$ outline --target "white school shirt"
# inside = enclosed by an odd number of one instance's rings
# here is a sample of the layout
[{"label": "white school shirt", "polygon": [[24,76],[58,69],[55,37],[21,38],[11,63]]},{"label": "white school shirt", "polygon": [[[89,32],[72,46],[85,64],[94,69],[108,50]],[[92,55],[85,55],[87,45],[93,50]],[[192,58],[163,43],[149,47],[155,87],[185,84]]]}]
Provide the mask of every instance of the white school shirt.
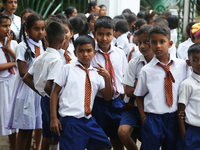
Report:
[{"label": "white school shirt", "polygon": [[131,33],[129,30],[127,33],[127,39],[128,37],[129,39],[129,34],[131,34],[130,39],[131,40],[128,39],[129,43],[133,43],[133,41],[134,33]]},{"label": "white school shirt", "polygon": [[[127,60],[125,55],[123,51],[123,50],[120,49],[112,45],[110,45],[110,49],[107,53],[111,52],[110,57],[110,59],[112,63],[114,69],[116,82],[117,87],[119,94],[117,94],[116,95],[116,91],[115,86],[114,89],[114,95],[112,99],[114,99],[118,97],[119,95],[120,94],[124,94],[124,89],[121,83],[126,70],[127,64]],[[99,63],[101,65],[105,68],[105,57],[100,53],[104,53],[103,52],[96,44],[96,51],[97,51],[95,56],[94,57],[91,62],[92,66],[98,66],[97,63]],[[98,97],[102,97],[101,93],[99,91],[97,95]],[[114,86],[114,82],[112,79],[113,86]]]},{"label": "white school shirt", "polygon": [[133,47],[136,49],[131,53],[132,54],[131,59],[136,57],[140,55],[141,55],[141,54],[138,47],[135,43],[129,43],[129,51],[127,56],[127,60],[128,60],[130,53]]},{"label": "white school shirt", "polygon": [[[15,75],[12,74],[12,73],[7,70],[9,69],[4,70],[0,71],[0,82],[7,80],[9,80],[9,79],[14,77]],[[8,63],[4,52],[3,51],[1,47],[4,47],[4,49],[7,41],[7,38],[5,38],[4,44],[4,45],[2,45],[0,42],[0,56],[1,56],[0,60],[0,64]],[[16,48],[18,44],[15,40],[11,40],[10,46],[13,51],[15,52]],[[14,60],[13,57],[9,54],[11,53],[8,53],[11,62],[15,62],[15,58]],[[15,72],[15,74],[17,73],[16,67],[13,67],[13,68]]]},{"label": "white school shirt", "polygon": [[21,18],[20,17],[13,14],[13,16],[11,24],[11,29],[14,33],[15,34],[17,39],[19,38],[19,34],[21,27]]},{"label": "white school shirt", "polygon": [[[77,66],[80,65],[84,68],[79,61],[75,61],[77,62],[74,64],[68,64],[63,67],[60,73],[57,77],[54,82],[60,86],[64,88],[61,93],[59,100],[59,114],[63,117],[68,116],[72,116],[76,118],[79,118],[84,117],[88,119],[92,116],[91,115],[87,116],[85,114],[85,110],[84,106],[85,102],[85,86],[86,74],[85,70],[82,69]],[[89,73],[91,85],[91,100],[90,107],[92,111],[92,109],[95,97],[98,91],[104,88],[105,88],[105,83],[103,77],[99,75],[95,69],[94,69],[91,64],[89,68]]]},{"label": "white school shirt", "polygon": [[188,38],[187,40],[180,44],[179,45],[177,50],[177,54],[178,58],[186,60],[187,58],[188,60],[188,50],[190,46],[194,44],[191,39],[192,38]]},{"label": "white school shirt", "polygon": [[85,15],[87,19],[89,17],[90,13],[87,13]]},{"label": "white school shirt", "polygon": [[[139,73],[142,67],[147,64],[147,63],[143,55],[141,54],[137,56],[129,61],[126,71],[126,72],[122,81],[123,86],[124,85],[127,85],[133,87],[134,87],[135,81],[138,79]],[[124,99],[125,102],[128,102],[130,98],[131,97],[127,97],[127,95]],[[136,107],[136,102],[135,105]]]},{"label": "white school shirt", "polygon": [[195,126],[200,127],[200,92],[200,75],[197,74],[193,72],[188,78],[181,83],[179,93],[179,103],[181,103],[185,104],[186,108],[185,109],[185,114],[186,114],[185,118],[185,122],[193,126]]},{"label": "white school shirt", "polygon": [[176,29],[172,29],[171,31],[170,29],[170,41],[173,41],[173,45],[176,46],[177,40],[177,30]]},{"label": "white school shirt", "polygon": [[[71,43],[70,42],[68,49],[67,47],[68,55],[69,55],[71,59],[70,63],[75,63],[77,61],[77,57],[75,56],[73,47]],[[63,61],[63,65],[67,64],[66,59],[64,55],[65,51],[64,49],[62,49],[58,50],[58,51]]]},{"label": "white school shirt", "polygon": [[117,47],[122,49],[126,55],[127,56],[129,52],[129,43],[127,38],[127,34],[125,33],[123,34],[116,39],[116,41]]},{"label": "white school shirt", "polygon": [[179,87],[181,82],[188,77],[191,72],[185,61],[171,56],[169,61],[168,64],[172,61],[173,61],[172,65],[170,66],[170,70],[175,80],[175,83],[172,83],[173,100],[173,104],[170,108],[166,101],[165,92],[165,78],[166,74],[165,70],[161,67],[156,64],[159,62],[164,65],[165,64],[161,63],[154,55],[154,58],[146,65],[142,68],[139,75],[138,82],[136,88],[134,92],[134,95],[139,96],[144,96],[147,92],[147,94],[144,98],[144,112],[158,114],[172,113],[176,111],[177,111],[178,97],[178,93]]},{"label": "white school shirt", "polygon": [[48,96],[44,90],[45,85],[48,79],[49,80],[53,80],[58,76],[61,69],[63,65],[63,62],[61,57],[58,51],[52,48],[48,47],[44,53],[37,57],[37,58],[33,64],[33,66],[28,70],[29,74],[33,75],[33,79],[34,85],[35,87],[42,96]]},{"label": "white school shirt", "polygon": [[169,50],[170,55],[176,58],[176,49],[175,45],[172,45],[171,49],[170,47]]}]

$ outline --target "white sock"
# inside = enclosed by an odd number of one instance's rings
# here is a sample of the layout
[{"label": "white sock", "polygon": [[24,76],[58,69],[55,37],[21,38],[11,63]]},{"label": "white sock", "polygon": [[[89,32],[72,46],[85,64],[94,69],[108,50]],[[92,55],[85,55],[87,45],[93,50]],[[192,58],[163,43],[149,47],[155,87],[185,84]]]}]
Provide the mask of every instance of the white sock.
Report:
[{"label": "white sock", "polygon": [[58,144],[56,145],[52,145],[50,146],[50,150],[58,150]]}]

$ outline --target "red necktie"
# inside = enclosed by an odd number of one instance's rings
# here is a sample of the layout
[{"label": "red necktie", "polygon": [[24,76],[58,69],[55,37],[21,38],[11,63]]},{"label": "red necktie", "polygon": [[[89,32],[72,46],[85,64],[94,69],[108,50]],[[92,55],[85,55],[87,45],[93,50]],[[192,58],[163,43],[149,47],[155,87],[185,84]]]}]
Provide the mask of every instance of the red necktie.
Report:
[{"label": "red necktie", "polygon": [[[4,47],[1,47],[6,57],[7,61],[7,62],[11,62],[9,55],[7,51]],[[13,68],[12,67],[7,70],[12,73],[14,76],[15,74],[15,72]]]},{"label": "red necktie", "polygon": [[36,46],[34,46],[35,47],[36,59],[40,54],[40,47]]},{"label": "red necktie", "polygon": [[85,112],[86,116],[90,115],[91,113],[90,105],[91,99],[91,84],[89,76],[89,70],[82,67],[83,66],[78,65],[79,68],[83,69],[86,73],[85,88]]},{"label": "red necktie", "polygon": [[[118,92],[115,76],[114,69],[112,63],[110,59],[110,56],[111,52],[109,53],[102,53],[99,51],[105,58],[105,67],[106,69],[109,73],[111,77],[111,81],[113,78],[115,89],[116,87],[116,91],[118,94]],[[114,93],[114,90],[112,90],[113,91]],[[112,88],[113,89],[113,85]]]},{"label": "red necktie", "polygon": [[134,46],[129,54],[128,61],[129,62],[130,61],[132,57],[132,53],[135,49]]},{"label": "red necktie", "polygon": [[129,43],[130,42],[131,36],[133,34],[129,33],[128,38]]},{"label": "red necktie", "polygon": [[171,66],[173,61],[172,61],[167,65],[166,66],[161,64],[158,62],[157,65],[162,67],[166,72],[165,83],[165,91],[166,101],[169,106],[172,107],[173,103],[173,97],[172,86],[172,82],[175,83],[175,80],[173,76],[170,71],[170,66]]},{"label": "red necktie", "polygon": [[68,56],[68,52],[69,51],[65,50],[64,54],[67,64],[70,64],[71,59],[69,55]]},{"label": "red necktie", "polygon": [[95,34],[95,32],[93,30],[92,33],[94,37],[94,41],[96,41]]}]

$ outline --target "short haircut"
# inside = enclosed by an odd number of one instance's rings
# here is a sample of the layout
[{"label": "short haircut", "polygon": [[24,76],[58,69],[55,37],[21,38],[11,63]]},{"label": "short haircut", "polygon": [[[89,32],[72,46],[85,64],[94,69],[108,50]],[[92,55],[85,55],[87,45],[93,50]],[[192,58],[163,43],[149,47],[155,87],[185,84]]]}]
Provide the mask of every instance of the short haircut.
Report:
[{"label": "short haircut", "polygon": [[200,53],[200,43],[196,43],[192,45],[191,45],[188,50],[188,59],[189,57],[192,53]]},{"label": "short haircut", "polygon": [[91,13],[87,19],[88,24],[93,18],[101,16],[99,14],[93,13],[92,15]]},{"label": "short haircut", "polygon": [[94,49],[95,49],[95,43],[93,38],[87,35],[81,35],[77,38],[76,39],[74,43],[75,51],[78,45],[91,44]]},{"label": "short haircut", "polygon": [[145,12],[144,11],[140,11],[139,13],[138,11],[137,18],[140,19],[144,19],[144,16]]},{"label": "short haircut", "polygon": [[2,19],[10,20],[11,22],[11,20],[9,16],[5,14],[0,12],[0,25],[2,23]]},{"label": "short haircut", "polygon": [[166,20],[167,20],[169,24],[169,28],[172,29],[176,29],[178,26],[179,21],[178,17],[174,15],[171,15],[167,17]]},{"label": "short haircut", "polygon": [[130,14],[127,18],[127,22],[130,23],[131,23],[137,20],[137,16],[134,14]]},{"label": "short haircut", "polygon": [[153,22],[154,24],[156,22],[163,25],[168,26],[169,26],[169,24],[167,20],[165,18],[161,17],[158,17],[154,19]]},{"label": "short haircut", "polygon": [[113,21],[110,17],[106,16],[101,16],[95,21],[94,26],[94,31],[96,32],[97,29],[103,27],[104,28],[113,29],[114,32],[114,29],[115,25]]},{"label": "short haircut", "polygon": [[157,24],[159,25],[151,26],[153,27],[149,29],[149,33],[147,34],[149,34],[149,38],[151,38],[151,35],[154,34],[162,34],[168,38],[170,41],[170,31],[169,27],[166,27],[168,26]]},{"label": "short haircut", "polygon": [[115,25],[115,31],[117,32],[118,31],[122,33],[124,33],[128,32],[129,29],[128,24],[126,20],[121,19],[117,21]]},{"label": "short haircut", "polygon": [[142,27],[136,32],[136,34],[134,35],[138,36],[142,34],[148,34],[150,28],[152,28],[152,25],[146,25]]},{"label": "short haircut", "polygon": [[64,26],[60,23],[56,21],[53,21],[49,23],[46,28],[46,32],[47,40],[49,44],[53,43],[57,43],[60,39],[64,38],[65,34],[65,30]]},{"label": "short haircut", "polygon": [[147,22],[149,25],[149,20],[153,18],[157,13],[155,10],[149,10],[145,12],[144,18]]},{"label": "short haircut", "polygon": [[[186,31],[189,37],[190,37],[190,30],[193,25],[199,22],[189,22],[186,27]],[[191,36],[191,38],[192,38],[192,37]]]}]

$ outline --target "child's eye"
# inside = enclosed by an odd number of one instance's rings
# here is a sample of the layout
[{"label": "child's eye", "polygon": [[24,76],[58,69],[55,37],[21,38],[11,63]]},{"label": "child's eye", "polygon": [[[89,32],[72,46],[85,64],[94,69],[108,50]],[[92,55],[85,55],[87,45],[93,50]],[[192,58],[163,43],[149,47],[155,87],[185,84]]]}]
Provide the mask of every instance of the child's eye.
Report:
[{"label": "child's eye", "polygon": [[111,34],[112,33],[107,33],[107,36],[110,36]]},{"label": "child's eye", "polygon": [[163,44],[164,42],[165,41],[161,40],[160,43]]},{"label": "child's eye", "polygon": [[195,62],[199,61],[197,59],[193,59],[194,63]]}]

